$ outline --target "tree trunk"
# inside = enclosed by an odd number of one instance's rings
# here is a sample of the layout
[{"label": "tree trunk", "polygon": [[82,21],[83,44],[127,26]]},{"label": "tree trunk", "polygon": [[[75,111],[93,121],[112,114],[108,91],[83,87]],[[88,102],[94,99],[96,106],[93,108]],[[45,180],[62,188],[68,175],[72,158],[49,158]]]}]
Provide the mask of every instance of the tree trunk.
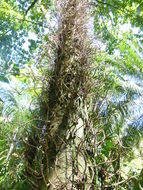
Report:
[{"label": "tree trunk", "polygon": [[80,105],[84,103],[86,99],[88,92],[88,85],[89,77],[88,79],[89,56],[90,51],[88,38],[87,33],[86,25],[87,21],[87,11],[88,2],[84,0],[64,0],[56,2],[59,6],[60,12],[61,10],[59,27],[57,32],[56,41],[57,48],[56,49],[56,56],[54,68],[52,77],[49,84],[48,97],[48,107],[46,129],[46,140],[47,148],[46,146],[47,160],[47,180],[50,184],[50,189],[59,189],[64,187],[68,189],[84,189],[85,178],[87,178],[86,163],[82,154],[82,150],[76,150],[79,145],[79,139],[81,139],[83,135],[84,126],[83,122],[81,118],[79,118],[79,114],[81,115]]},{"label": "tree trunk", "polygon": [[[47,104],[43,103],[47,110],[45,126],[46,129],[39,146],[43,146],[44,155],[44,159],[40,160],[39,166],[44,185],[38,188],[45,189],[82,189],[89,189],[91,180],[87,162],[84,154],[83,147],[85,143],[83,140],[86,125],[85,116],[83,116],[83,111],[86,107],[86,99],[89,92],[89,86],[90,82],[89,77],[89,66],[90,44],[87,33],[87,28],[88,0],[57,0],[57,11],[60,12],[60,17],[59,26],[55,38],[55,42],[56,46],[55,51],[55,62],[48,88],[48,90],[43,88],[43,94],[47,97],[48,101]],[[38,160],[41,156],[37,156]]]}]

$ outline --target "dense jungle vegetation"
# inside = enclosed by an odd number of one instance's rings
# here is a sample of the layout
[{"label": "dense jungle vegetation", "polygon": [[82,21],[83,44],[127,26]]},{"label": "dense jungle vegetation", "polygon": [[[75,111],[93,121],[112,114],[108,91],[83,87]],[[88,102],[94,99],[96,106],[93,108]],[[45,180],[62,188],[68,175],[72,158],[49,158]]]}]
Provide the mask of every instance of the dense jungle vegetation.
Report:
[{"label": "dense jungle vegetation", "polygon": [[0,190],[92,190],[143,190],[143,185],[143,0],[137,0],[15,0],[0,0]]}]

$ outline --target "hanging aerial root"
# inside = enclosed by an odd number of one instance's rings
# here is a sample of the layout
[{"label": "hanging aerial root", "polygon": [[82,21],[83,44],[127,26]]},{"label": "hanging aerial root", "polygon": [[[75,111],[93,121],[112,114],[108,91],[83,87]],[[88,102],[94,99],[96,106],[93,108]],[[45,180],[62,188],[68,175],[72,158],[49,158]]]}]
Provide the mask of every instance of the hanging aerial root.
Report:
[{"label": "hanging aerial root", "polygon": [[[49,84],[47,95],[48,100],[46,124],[46,132],[45,139],[47,146],[46,150],[47,158],[47,168],[51,167],[48,171],[47,177],[53,181],[56,175],[58,180],[55,181],[55,189],[61,182],[61,187],[64,183],[69,188],[72,183],[78,188],[77,182],[78,184],[79,177],[76,176],[75,181],[74,180],[75,173],[72,171],[75,163],[78,165],[77,172],[82,179],[83,179],[87,170],[86,167],[86,162],[82,152],[72,156],[72,152],[71,148],[73,142],[73,147],[76,144],[72,140],[74,134],[72,134],[73,129],[77,127],[78,121],[81,114],[80,107],[86,100],[88,94],[90,90],[90,81],[89,74],[91,49],[87,30],[88,10],[89,2],[84,0],[83,1],[77,0],[58,0],[56,5],[59,16],[59,20],[57,33],[54,37],[55,49],[54,48],[55,58],[54,65],[51,78]],[[57,163],[57,159],[61,164],[63,169],[59,169],[57,173],[55,162]],[[81,169],[78,162],[82,162],[84,166]],[[67,160],[64,155],[67,151]],[[72,164],[72,160],[76,160],[74,164]],[[84,126],[80,126],[82,131]],[[61,173],[65,172],[64,177]],[[80,174],[82,170],[83,174]],[[72,184],[71,187],[72,190]]]},{"label": "hanging aerial root", "polygon": [[[43,177],[44,184],[48,187],[50,183],[51,189],[58,189],[62,188],[69,189],[83,189],[85,185],[84,182],[85,180],[87,185],[91,183],[86,157],[83,150],[83,146],[85,145],[84,133],[84,129],[86,126],[83,111],[82,111],[85,106],[86,100],[91,88],[91,82],[89,74],[91,50],[90,46],[90,42],[87,30],[88,13],[89,9],[88,10],[89,2],[86,0],[56,0],[57,13],[59,16],[58,29],[55,36],[53,38],[55,42],[52,42],[53,54],[55,56],[49,56],[54,58],[54,64],[51,76],[48,83],[48,87],[43,88],[44,95],[43,102],[46,100],[45,107],[46,112],[45,130],[39,147],[41,146],[46,156],[40,161],[43,166],[40,172]],[[46,51],[50,52],[49,44]],[[41,97],[41,103],[42,101],[42,95]]]},{"label": "hanging aerial root", "polygon": [[[57,32],[55,44],[56,45],[55,56],[55,64],[53,70],[53,74],[49,86],[48,104],[49,108],[48,109],[49,111],[47,116],[47,120],[49,123],[47,126],[47,130],[50,131],[51,135],[55,135],[57,130],[59,131],[59,127],[62,123],[67,125],[66,121],[69,119],[71,112],[73,114],[76,109],[76,103],[80,96],[85,99],[89,90],[88,89],[87,81],[89,81],[88,78],[89,57],[91,49],[89,47],[89,43],[87,33],[86,24],[87,18],[86,14],[87,10],[87,2],[83,2],[74,0],[71,1],[57,1],[58,6],[60,5],[59,9],[61,10],[59,25],[59,28]],[[56,120],[56,122],[52,122]],[[65,126],[62,127],[65,128]]]}]

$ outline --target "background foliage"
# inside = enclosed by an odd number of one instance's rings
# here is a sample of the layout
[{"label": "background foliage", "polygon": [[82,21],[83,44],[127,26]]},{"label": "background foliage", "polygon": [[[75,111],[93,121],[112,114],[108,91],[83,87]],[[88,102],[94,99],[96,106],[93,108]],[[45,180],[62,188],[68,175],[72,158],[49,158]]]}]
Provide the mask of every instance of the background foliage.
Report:
[{"label": "background foliage", "polygon": [[[91,59],[92,66],[90,74],[94,83],[92,90],[92,96],[87,100],[88,114],[93,123],[92,128],[88,134],[83,152],[86,158],[91,165],[96,167],[91,167],[94,171],[93,184],[98,189],[133,189],[137,190],[143,188],[143,175],[142,148],[143,144],[142,123],[142,91],[143,45],[142,31],[143,23],[143,4],[141,0],[132,0],[122,1],[118,0],[110,1],[111,0],[103,1],[93,0],[91,4],[93,23],[91,38],[92,43],[92,47],[95,52]],[[29,136],[33,137],[40,132],[41,136],[36,138],[42,140],[43,136],[45,115],[46,110],[47,87],[51,73],[51,68],[55,58],[51,52],[47,53],[47,44],[53,45],[49,36],[56,32],[57,28],[57,24],[60,17],[56,11],[55,3],[51,1],[28,1],[20,0],[16,1],[10,0],[11,1],[2,0],[0,3],[0,14],[1,18],[0,23],[0,86],[0,185],[1,189],[31,189],[41,184],[35,184],[35,179],[28,176],[27,165],[26,159],[28,159],[29,152],[25,153],[26,148]],[[44,157],[42,149],[38,149],[38,155],[34,160],[30,169],[34,172],[39,171],[38,160]],[[93,138],[95,141],[92,145]]]}]

